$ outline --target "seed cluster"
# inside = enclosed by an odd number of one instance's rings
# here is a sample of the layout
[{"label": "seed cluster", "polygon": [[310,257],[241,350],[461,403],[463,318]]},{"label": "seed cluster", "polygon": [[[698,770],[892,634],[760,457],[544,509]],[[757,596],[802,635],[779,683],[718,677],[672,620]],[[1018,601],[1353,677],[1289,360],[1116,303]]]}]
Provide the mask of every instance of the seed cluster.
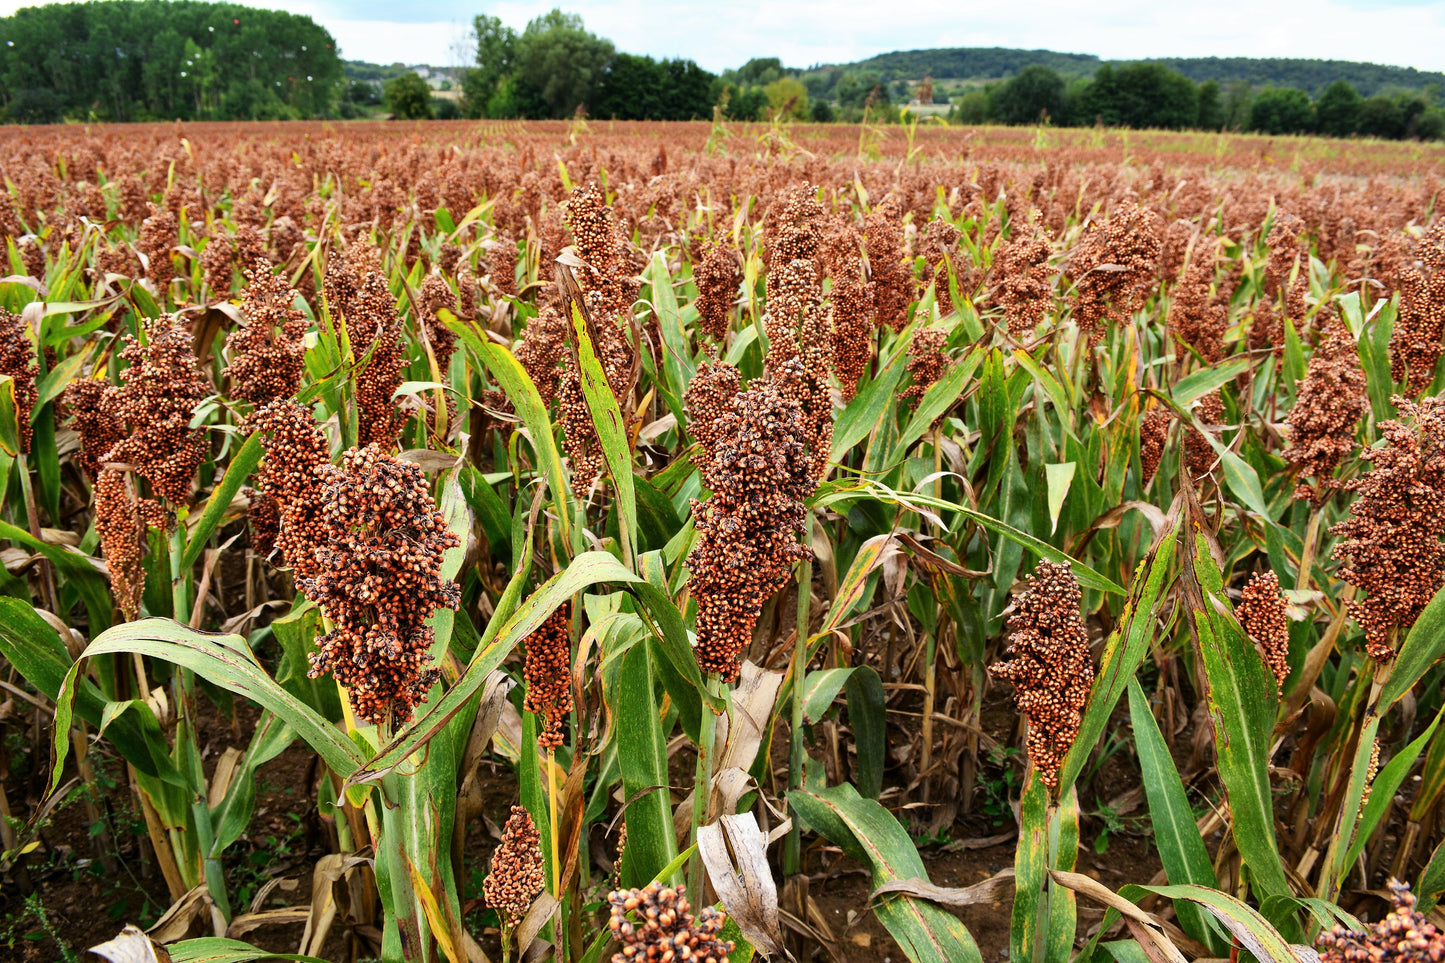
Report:
[{"label": "seed cluster", "polygon": [[128,492],[124,472],[114,469],[101,471],[94,485],[95,511],[95,525],[110,577],[112,593],[125,621],[134,620],[139,613],[145,584],[145,545],[146,527],[137,502]]},{"label": "seed cluster", "polygon": [[[565,218],[583,265],[574,273],[590,322],[588,333],[614,396],[622,403],[630,390],[634,364],[633,351],[622,330],[631,323],[631,309],[640,285],[631,268],[632,250],[620,237],[616,222],[597,184],[577,186],[565,206]],[[581,373],[570,351],[562,354],[564,369],[558,383],[557,394],[565,445],[571,461],[574,491],[585,492],[599,477],[604,461],[601,447],[582,387]],[[573,330],[569,306],[563,306],[559,325],[565,337],[571,338]]]},{"label": "seed cluster", "polygon": [[201,265],[206,286],[210,289],[213,298],[223,298],[230,293],[233,281],[234,253],[233,247],[228,237],[218,230],[209,240],[201,255]]},{"label": "seed cluster", "polygon": [[1133,203],[1114,211],[1104,225],[1094,224],[1079,241],[1069,257],[1068,272],[1074,280],[1073,317],[1080,330],[1087,334],[1093,346],[1101,340],[1106,324],[1124,325],[1140,309],[1151,286],[1162,245],[1162,221],[1156,212]]},{"label": "seed cluster", "polygon": [[1289,674],[1288,656],[1289,646],[1288,619],[1285,600],[1281,594],[1278,577],[1272,570],[1254,574],[1243,588],[1241,601],[1236,610],[1237,617],[1248,635],[1260,646],[1264,659],[1277,681],[1277,690],[1282,693],[1284,683]]},{"label": "seed cluster", "polygon": [[1347,486],[1355,495],[1350,518],[1330,530],[1339,539],[1333,556],[1342,563],[1338,576],[1363,591],[1365,599],[1349,601],[1350,613],[1366,632],[1366,651],[1380,663],[1394,658],[1393,638],[1397,631],[1408,631],[1445,579],[1445,551],[1439,539],[1445,532],[1445,399],[1429,398],[1417,404],[1397,395],[1392,401],[1405,420],[1380,422],[1386,445],[1364,450],[1361,457],[1371,463],[1370,471]]},{"label": "seed cluster", "polygon": [[563,725],[573,706],[571,679],[571,600],[565,600],[524,642],[525,649],[524,676],[525,686],[524,709],[543,718],[543,728],[538,737],[538,745],[544,748],[555,748],[563,744]]},{"label": "seed cluster", "polygon": [[36,381],[38,374],[38,363],[34,344],[28,335],[28,326],[20,315],[0,309],[0,375],[9,375],[12,379],[15,413],[18,425],[20,453],[29,454],[32,437],[31,414],[39,396]]},{"label": "seed cluster", "polygon": [[1013,686],[1018,707],[1028,720],[1027,747],[1030,759],[1049,789],[1056,789],[1059,769],[1077,734],[1094,676],[1087,635],[1080,613],[1081,590],[1069,566],[1041,560],[1034,574],[1026,578],[1026,590],[1015,599],[1015,611],[1008,621],[1011,660],[990,666],[992,674]]},{"label": "seed cluster", "polygon": [[150,483],[152,491],[176,505],[187,501],[197,469],[205,455],[204,432],[188,427],[196,407],[204,398],[208,389],[197,371],[191,336],[172,315],[162,315],[148,325],[146,344],[128,336],[121,357],[131,366],[124,372],[124,386],[107,388],[101,404],[113,419],[126,429],[122,437],[107,454],[96,453],[101,462],[124,462]]},{"label": "seed cluster", "polygon": [[563,370],[559,367],[567,356],[568,323],[558,309],[549,303],[540,306],[538,315],[526,323],[520,343],[515,347],[515,356],[536,386],[545,404],[557,397]]},{"label": "seed cluster", "polygon": [[873,292],[863,278],[863,264],[860,256],[861,240],[855,228],[847,227],[832,235],[826,248],[828,268],[833,282],[829,296],[833,347],[833,371],[845,402],[853,398],[860,380],[872,355],[873,343],[872,336]]},{"label": "seed cluster", "polygon": [[821,278],[816,261],[821,245],[820,221],[822,210],[811,188],[805,184],[787,191],[769,235],[768,311],[764,325],[770,341],[766,365],[783,398],[796,403],[803,419],[810,474],[815,482],[824,474],[832,437],[833,406],[828,382],[835,352],[834,336],[829,317],[821,308]]},{"label": "seed cluster", "polygon": [[929,388],[941,378],[951,364],[950,360],[943,350],[948,338],[948,332],[940,328],[930,328],[916,332],[908,350],[907,370],[911,378],[911,385],[900,394],[901,398],[910,400],[912,407],[916,409],[919,401]]},{"label": "seed cluster", "polygon": [[245,272],[248,282],[240,308],[247,325],[226,337],[226,349],[231,361],[225,373],[230,380],[232,398],[259,406],[278,398],[289,398],[296,394],[304,372],[305,336],[310,321],[295,305],[298,294],[282,275],[272,273],[268,262],[257,262]]},{"label": "seed cluster", "polygon": [[1422,914],[1415,910],[1416,900],[1408,885],[1392,878],[1389,882],[1394,907],[1386,917],[1362,931],[1352,931],[1339,924],[1319,934],[1316,941],[1322,963],[1439,963],[1445,956],[1445,935]]},{"label": "seed cluster", "polygon": [[107,386],[103,381],[87,379],[72,382],[67,388],[65,396],[66,403],[73,417],[73,425],[81,440],[81,447],[76,461],[89,478],[95,480],[100,472],[100,459],[107,454],[123,436],[123,426],[119,424],[104,403]]},{"label": "seed cluster", "polygon": [[1176,357],[1182,360],[1188,356],[1191,347],[1205,363],[1215,364],[1224,359],[1223,339],[1229,323],[1226,307],[1211,298],[1211,289],[1215,273],[1215,249],[1201,250],[1201,246],[1196,245],[1173,290],[1167,320],[1176,340]]},{"label": "seed cluster", "polygon": [[459,586],[439,575],[445,551],[461,543],[437,511],[421,469],[372,446],[348,449],[340,467],[325,465],[321,471],[325,486],[320,524],[325,537],[316,554],[320,573],[313,579],[298,580],[298,586],[323,609],[336,628],[317,640],[318,652],[312,655],[312,678],[328,672],[349,690],[357,716],[370,723],[406,722],[439,675],[430,662],[434,631],[425,621],[438,608],[458,608]]},{"label": "seed cluster", "polygon": [[699,293],[693,304],[698,311],[700,328],[717,344],[723,344],[730,326],[734,301],[743,278],[739,253],[725,244],[712,241],[707,244],[703,256],[694,270],[694,279]]},{"label": "seed cluster", "polygon": [[138,240],[138,246],[147,259],[147,276],[163,298],[175,274],[170,252],[178,243],[178,223],[174,214],[164,207],[157,209],[154,204],[149,204],[150,214],[142,223]]},{"label": "seed cluster", "polygon": [[[1288,417],[1289,444],[1281,454],[1301,478],[1294,493],[1296,499],[1309,499],[1316,505],[1322,503],[1334,486],[1333,475],[1337,466],[1356,446],[1355,438],[1357,426],[1366,406],[1366,377],[1360,366],[1354,340],[1340,321],[1331,319],[1324,327],[1320,344],[1309,360],[1307,374]],[[1315,484],[1308,483],[1305,478],[1315,478]]]},{"label": "seed cluster", "polygon": [[697,463],[704,483],[713,493],[705,504],[691,501],[699,537],[688,559],[691,593],[698,603],[696,655],[701,668],[732,682],[738,674],[740,654],[748,647],[764,602],[786,582],[792,563],[808,555],[796,538],[804,519],[803,501],[816,486],[809,472],[804,418],[796,402],[786,399],[775,380],[757,380],[745,391],[728,396],[726,391],[737,384],[737,371],[721,364],[702,368],[685,394],[692,434],[703,444]]},{"label": "seed cluster", "polygon": [[1048,233],[1037,229],[1028,234],[1018,232],[1001,246],[992,263],[993,282],[992,301],[1004,309],[1009,331],[1016,339],[1030,335],[1044,319],[1053,299],[1052,275],[1049,264],[1052,249]]},{"label": "seed cluster", "polygon": [[735,943],[718,939],[718,935],[726,921],[726,914],[705,906],[694,916],[689,902],[685,897],[685,887],[671,888],[660,882],[652,882],[642,889],[618,890],[609,894],[610,913],[609,930],[623,947],[611,957],[613,963],[726,963]]},{"label": "seed cluster", "polygon": [[907,308],[915,294],[915,280],[906,256],[903,240],[903,212],[897,200],[890,196],[882,201],[865,219],[866,248],[871,276],[876,325],[886,325],[896,333],[907,324]]},{"label": "seed cluster", "polygon": [[1145,485],[1155,476],[1161,463],[1170,427],[1173,421],[1172,415],[1163,405],[1148,410],[1143,416],[1140,423],[1140,456],[1141,468]]},{"label": "seed cluster", "polygon": [[1418,396],[1429,387],[1442,352],[1442,337],[1445,333],[1445,222],[1438,221],[1422,240],[1419,253],[1428,275],[1412,265],[1402,275],[1402,299],[1389,345],[1392,377],[1396,383],[1406,383],[1409,395]]},{"label": "seed cluster", "polygon": [[1282,304],[1284,316],[1294,324],[1297,330],[1303,327],[1307,307],[1305,299],[1308,289],[1309,260],[1310,256],[1305,224],[1299,217],[1286,211],[1278,211],[1266,241],[1268,252],[1264,273],[1264,291],[1267,297]]},{"label": "seed cluster", "polygon": [[[1209,473],[1218,457],[1206,434],[1191,425],[1185,433],[1185,463],[1193,479],[1200,483]],[[1201,397],[1195,404],[1194,413],[1199,423],[1207,429],[1211,429],[1223,423],[1225,415],[1222,398],[1219,391],[1212,391]]]},{"label": "seed cluster", "polygon": [[544,858],[540,848],[540,836],[528,811],[520,805],[513,805],[504,829],[502,841],[491,857],[489,873],[483,883],[483,897],[487,905],[497,912],[507,927],[516,927],[545,886]]},{"label": "seed cluster", "polygon": [[265,457],[257,473],[258,499],[253,499],[250,512],[253,530],[263,539],[252,544],[257,553],[270,554],[264,538],[269,526],[268,513],[275,513],[273,544],[298,582],[320,575],[317,553],[328,535],[324,523],[325,493],[322,470],[330,465],[329,444],[309,411],[292,399],[279,399],[253,413],[242,425],[243,430],[262,432]]}]

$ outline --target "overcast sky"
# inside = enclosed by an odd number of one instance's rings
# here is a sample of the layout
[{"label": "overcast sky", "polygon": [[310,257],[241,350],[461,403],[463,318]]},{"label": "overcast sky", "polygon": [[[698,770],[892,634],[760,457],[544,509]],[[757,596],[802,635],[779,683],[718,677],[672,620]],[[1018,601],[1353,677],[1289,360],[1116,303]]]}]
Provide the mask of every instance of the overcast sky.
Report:
[{"label": "overcast sky", "polygon": [[[992,46],[1041,48],[1121,59],[1157,56],[1273,56],[1357,60],[1445,71],[1445,0],[1218,0],[1184,3],[1167,0],[1017,0],[984,3],[954,0],[916,0],[906,3],[881,3],[876,0],[730,1],[726,3],[687,3],[663,0],[573,0],[560,6],[583,17],[587,28],[613,40],[620,50],[662,57],[687,57],[714,71],[739,66],[751,57],[778,56],[789,66],[851,61],[891,50],[947,46]],[[520,30],[528,20],[558,5],[557,0],[465,3],[458,0],[270,0],[240,0],[248,5],[282,8],[308,14],[332,32],[345,59],[454,65],[469,59],[465,40],[476,13],[491,13]],[[0,0],[0,12],[7,13],[30,3]]]}]

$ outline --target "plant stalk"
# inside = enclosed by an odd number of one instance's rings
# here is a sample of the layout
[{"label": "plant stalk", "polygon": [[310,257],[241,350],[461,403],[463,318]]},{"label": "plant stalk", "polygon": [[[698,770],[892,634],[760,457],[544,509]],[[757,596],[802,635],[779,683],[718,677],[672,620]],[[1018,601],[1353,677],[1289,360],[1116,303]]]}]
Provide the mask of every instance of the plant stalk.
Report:
[{"label": "plant stalk", "polygon": [[[790,735],[789,790],[801,789],[803,782],[803,768],[805,755],[803,743],[804,710],[806,671],[808,661],[812,567],[811,551],[801,563],[798,570],[798,599],[796,636],[792,662],[792,685]],[[801,829],[797,814],[793,813],[793,823],[786,841],[784,853],[784,872],[790,876],[799,872],[801,867]],[[804,530],[805,544],[811,545],[814,521],[813,516],[809,513]]]},{"label": "plant stalk", "polygon": [[[693,797],[693,807],[690,843],[696,845],[700,827],[706,824],[709,812],[713,771],[717,717],[711,707],[704,705],[700,718],[695,781]],[[703,906],[704,868],[700,853],[695,853],[689,864],[687,886],[694,903]],[[707,682],[709,695],[716,697],[721,693],[723,686],[717,676],[709,675]]]}]

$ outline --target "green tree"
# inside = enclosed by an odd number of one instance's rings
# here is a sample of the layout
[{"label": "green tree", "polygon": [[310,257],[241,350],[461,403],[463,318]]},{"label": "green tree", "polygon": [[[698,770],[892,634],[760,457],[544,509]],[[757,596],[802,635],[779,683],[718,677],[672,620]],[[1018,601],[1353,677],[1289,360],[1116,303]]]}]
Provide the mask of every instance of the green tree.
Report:
[{"label": "green tree", "polygon": [[504,25],[498,17],[483,14],[475,17],[473,31],[477,44],[475,67],[467,71],[463,78],[462,112],[469,118],[488,116],[487,105],[497,93],[500,85],[514,65],[517,53],[517,35],[515,30]]},{"label": "green tree", "polygon": [[835,118],[835,113],[831,105],[826,100],[817,100],[812,103],[810,110],[810,118],[813,122],[820,123],[831,123]]},{"label": "green tree", "polygon": [[1305,133],[1312,129],[1314,121],[1313,105],[1305,92],[1295,88],[1266,88],[1256,95],[1251,106],[1249,116],[1249,129],[1270,134],[1292,134]]},{"label": "green tree", "polygon": [[1225,127],[1230,130],[1243,130],[1248,126],[1250,113],[1254,97],[1253,88],[1246,82],[1241,81],[1231,84],[1225,106]]},{"label": "green tree", "polygon": [[782,77],[764,86],[763,90],[773,116],[783,116],[791,119],[804,120],[808,118],[808,94],[803,84],[795,78]]},{"label": "green tree", "polygon": [[24,91],[45,91],[45,114],[54,115],[48,99],[58,100],[60,113],[77,119],[109,121],[160,119],[257,119],[336,116],[346,78],[331,35],[307,17],[227,3],[209,3],[196,0],[95,0],[81,3],[27,7],[0,21],[0,109],[16,114],[11,105],[18,98],[25,111],[34,113],[36,100]]},{"label": "green tree", "polygon": [[985,124],[989,119],[990,102],[987,93],[979,88],[965,93],[953,99],[953,113],[952,122],[971,125]]},{"label": "green tree", "polygon": [[1363,135],[1381,138],[1398,139],[1405,136],[1405,118],[1400,104],[1396,99],[1381,95],[1365,99],[1360,106],[1358,131]]},{"label": "green tree", "polygon": [[780,59],[776,57],[753,58],[726,78],[740,87],[756,86],[761,87],[773,82],[783,76],[784,70]]},{"label": "green tree", "polygon": [[387,82],[384,89],[384,99],[388,108],[397,119],[407,120],[422,119],[431,119],[433,115],[431,89],[427,82],[414,72],[409,71]]},{"label": "green tree", "polygon": [[1317,128],[1321,133],[1337,137],[1347,137],[1357,132],[1363,99],[1353,86],[1341,78],[1330,84],[1322,93],[1315,105]]},{"label": "green tree", "polygon": [[1198,87],[1198,106],[1195,126],[1203,130],[1221,130],[1226,124],[1226,114],[1219,83],[1213,80],[1207,80]]},{"label": "green tree", "polygon": [[614,55],[613,43],[586,31],[580,17],[556,9],[529,22],[517,43],[514,77],[516,84],[514,95],[518,109],[525,116],[562,118],[570,116],[590,99]]},{"label": "green tree", "polygon": [[1058,73],[1045,66],[1036,65],[1028,67],[995,89],[990,112],[995,119],[1010,125],[1035,124],[1047,119],[1058,122],[1065,110],[1064,81]]},{"label": "green tree", "polygon": [[1198,117],[1198,94],[1193,82],[1175,71],[1156,63],[1138,63],[1116,68],[1106,64],[1097,71],[1093,80],[1081,94],[1080,110],[1086,123],[1098,120],[1109,126],[1125,126],[1138,129],[1154,128],[1182,129],[1194,126]]}]

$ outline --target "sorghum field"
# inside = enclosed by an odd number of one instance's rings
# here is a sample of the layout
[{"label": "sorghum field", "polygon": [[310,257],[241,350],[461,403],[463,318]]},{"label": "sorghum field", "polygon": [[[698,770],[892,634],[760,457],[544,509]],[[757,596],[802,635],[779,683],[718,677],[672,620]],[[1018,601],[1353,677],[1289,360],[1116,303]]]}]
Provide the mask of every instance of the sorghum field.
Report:
[{"label": "sorghum field", "polygon": [[9,269],[0,281],[0,669],[0,957],[72,961],[100,942],[112,960],[571,961],[865,960],[1168,963],[1205,958],[1280,963],[1439,963],[1436,902],[1445,891],[1445,543],[1445,341],[1445,149],[1424,145],[1094,131],[577,123],[216,125],[0,130],[0,223]]}]

